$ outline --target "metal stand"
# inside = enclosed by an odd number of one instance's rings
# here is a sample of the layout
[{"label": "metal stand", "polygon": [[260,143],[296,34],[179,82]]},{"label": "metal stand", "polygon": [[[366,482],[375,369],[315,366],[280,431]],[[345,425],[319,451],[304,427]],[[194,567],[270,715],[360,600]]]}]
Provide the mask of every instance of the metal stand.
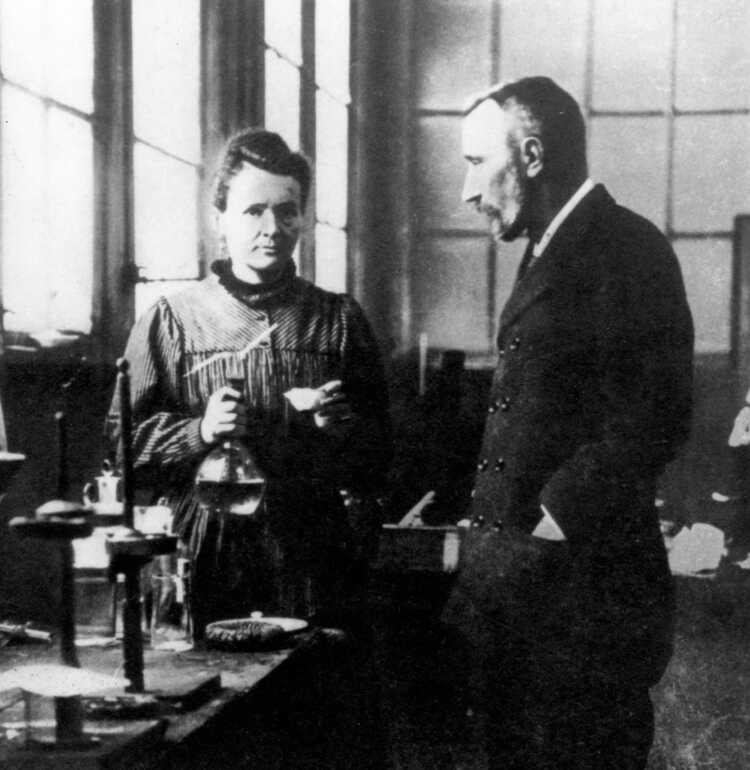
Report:
[{"label": "metal stand", "polygon": [[[57,542],[61,561],[61,606],[59,623],[60,629],[60,657],[62,665],[78,668],[79,663],[75,645],[75,597],[73,571],[73,555],[72,540],[89,536],[93,530],[92,516],[80,506],[63,500],[53,500],[37,508],[34,517],[16,517],[10,521],[10,527],[20,536]],[[83,708],[80,696],[54,697],[56,722],[54,740],[44,742],[45,746],[73,748],[87,748],[97,741],[83,734]]]},{"label": "metal stand", "polygon": [[135,484],[132,451],[132,418],[128,364],[125,359],[118,359],[117,389],[120,411],[120,430],[124,507],[124,526],[107,541],[107,549],[110,559],[110,578],[114,581],[119,573],[125,576],[125,598],[123,608],[123,639],[124,673],[130,684],[125,690],[135,693],[143,693],[145,689],[144,680],[143,643],[141,628],[142,605],[141,600],[140,569],[155,556],[174,552],[177,547],[177,537],[169,535],[146,535],[134,528],[134,510]]}]

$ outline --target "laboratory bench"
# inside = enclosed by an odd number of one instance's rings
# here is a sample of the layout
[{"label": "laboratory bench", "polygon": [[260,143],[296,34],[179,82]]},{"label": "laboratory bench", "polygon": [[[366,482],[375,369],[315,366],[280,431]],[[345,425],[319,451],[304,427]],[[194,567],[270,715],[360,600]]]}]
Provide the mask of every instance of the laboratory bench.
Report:
[{"label": "laboratory bench", "polygon": [[[319,629],[305,631],[289,639],[282,649],[240,653],[194,649],[179,653],[148,649],[144,651],[146,693],[159,693],[159,706],[127,718],[112,715],[110,692],[85,699],[84,735],[97,739],[92,747],[71,749],[26,747],[26,735],[40,735],[45,727],[50,734],[54,714],[51,700],[34,696],[25,703],[17,690],[0,693],[0,768],[17,769],[73,768],[80,770],[91,768],[264,768],[337,766],[336,754],[347,746],[329,744],[346,729],[332,727],[329,706],[342,693],[332,669],[339,657],[337,633]],[[20,666],[57,662],[59,653],[50,645],[24,643],[0,648],[0,673]],[[103,648],[85,647],[78,650],[82,669],[115,676],[122,675],[122,650],[120,644]],[[109,713],[91,718],[96,709],[109,702]]]}]

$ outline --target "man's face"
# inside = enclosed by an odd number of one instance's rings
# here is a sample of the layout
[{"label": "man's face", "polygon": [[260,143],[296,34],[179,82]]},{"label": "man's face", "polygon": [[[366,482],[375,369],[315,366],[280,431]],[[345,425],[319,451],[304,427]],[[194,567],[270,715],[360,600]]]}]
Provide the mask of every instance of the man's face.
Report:
[{"label": "man's face", "polygon": [[291,177],[273,174],[249,164],[245,164],[230,181],[225,211],[220,214],[219,226],[232,262],[232,270],[238,278],[253,283],[264,283],[275,278],[291,257],[298,238],[302,221],[301,192],[299,183]]},{"label": "man's face", "polygon": [[463,123],[462,140],[463,154],[469,164],[463,190],[463,201],[474,204],[477,210],[487,215],[493,237],[497,240],[511,241],[523,234],[527,227],[528,181],[515,144],[511,145],[510,138],[517,132],[518,120],[512,111],[503,110],[492,98],[481,103],[466,116]]}]

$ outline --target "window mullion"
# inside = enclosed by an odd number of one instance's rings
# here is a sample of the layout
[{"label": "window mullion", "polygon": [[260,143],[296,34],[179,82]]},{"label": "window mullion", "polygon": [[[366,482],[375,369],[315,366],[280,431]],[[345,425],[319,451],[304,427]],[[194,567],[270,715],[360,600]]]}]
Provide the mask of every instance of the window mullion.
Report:
[{"label": "window mullion", "polygon": [[95,59],[94,91],[95,119],[93,123],[94,136],[95,200],[95,246],[93,308],[93,329],[95,348],[103,360],[112,359],[122,350],[134,317],[134,285],[131,279],[133,270],[132,110],[131,0],[102,0],[93,4]]},{"label": "window mullion", "polygon": [[359,259],[361,252],[359,248],[359,227],[353,215],[356,204],[356,185],[359,175],[360,152],[359,141],[359,128],[355,105],[359,99],[359,78],[353,77],[354,72],[360,72],[351,65],[357,60],[359,26],[355,21],[358,17],[357,0],[349,0],[350,11],[349,42],[349,89],[350,99],[347,106],[348,118],[348,128],[349,162],[347,166],[347,208],[346,227],[347,233],[346,256],[346,290],[359,297],[363,297],[363,271]]},{"label": "window mullion", "polygon": [[[302,65],[300,84],[300,149],[312,162],[315,169],[316,127],[315,43],[315,0],[308,0],[301,3]],[[315,225],[316,218],[315,201],[316,183],[314,174],[306,211],[306,219],[308,226],[304,228],[300,240],[299,253],[300,273],[304,277],[314,281],[315,273]]]}]

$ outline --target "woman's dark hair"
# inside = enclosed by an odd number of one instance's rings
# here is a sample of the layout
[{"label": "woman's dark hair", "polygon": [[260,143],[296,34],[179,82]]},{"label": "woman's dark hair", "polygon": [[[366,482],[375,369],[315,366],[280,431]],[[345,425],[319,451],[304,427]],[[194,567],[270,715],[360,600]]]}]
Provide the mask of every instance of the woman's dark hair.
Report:
[{"label": "woman's dark hair", "polygon": [[309,163],[301,154],[292,152],[287,144],[278,134],[259,128],[246,128],[234,134],[228,139],[221,156],[221,162],[215,177],[213,197],[213,205],[222,213],[226,208],[228,189],[232,179],[246,163],[274,174],[291,177],[299,183],[301,194],[301,205],[304,210],[308,198],[311,182],[311,171]]}]

